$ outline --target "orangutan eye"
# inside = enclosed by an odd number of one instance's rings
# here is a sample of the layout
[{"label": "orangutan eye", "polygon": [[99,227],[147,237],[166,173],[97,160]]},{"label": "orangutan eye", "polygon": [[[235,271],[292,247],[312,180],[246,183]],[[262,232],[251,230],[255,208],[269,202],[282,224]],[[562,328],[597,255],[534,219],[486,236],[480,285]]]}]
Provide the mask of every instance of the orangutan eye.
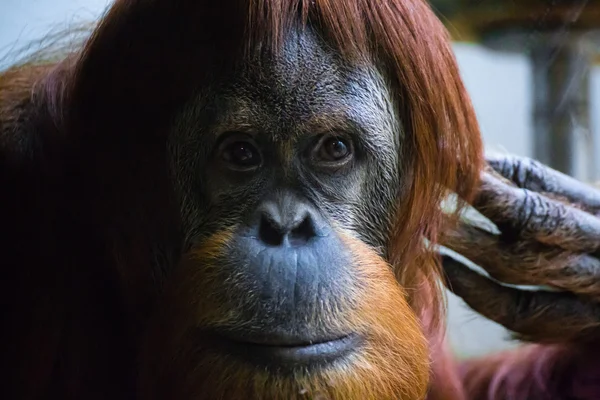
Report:
[{"label": "orangutan eye", "polygon": [[260,152],[257,147],[250,138],[237,135],[226,140],[221,146],[221,158],[230,169],[241,171],[249,171],[258,168],[262,163],[262,157]]},{"label": "orangutan eye", "polygon": [[244,168],[256,166],[260,164],[260,156],[256,148],[251,144],[247,142],[240,142],[242,141],[230,144],[223,153],[223,158],[228,162],[240,167]]},{"label": "orangutan eye", "polygon": [[316,163],[326,166],[329,165],[333,165],[337,166],[349,161],[353,155],[353,143],[348,139],[341,136],[325,135],[317,144],[316,148],[314,149],[313,158]]}]

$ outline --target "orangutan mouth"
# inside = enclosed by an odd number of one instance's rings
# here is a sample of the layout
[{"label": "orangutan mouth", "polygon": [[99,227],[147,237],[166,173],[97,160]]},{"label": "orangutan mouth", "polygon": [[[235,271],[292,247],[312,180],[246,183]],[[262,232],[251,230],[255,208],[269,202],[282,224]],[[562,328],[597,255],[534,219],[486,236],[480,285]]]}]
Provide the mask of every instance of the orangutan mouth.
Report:
[{"label": "orangutan mouth", "polygon": [[357,334],[349,334],[333,338],[313,340],[302,338],[284,337],[277,335],[260,335],[243,337],[225,334],[215,338],[221,350],[232,355],[240,358],[247,362],[264,367],[275,368],[280,371],[300,367],[322,366],[347,357],[360,348],[363,339]]}]

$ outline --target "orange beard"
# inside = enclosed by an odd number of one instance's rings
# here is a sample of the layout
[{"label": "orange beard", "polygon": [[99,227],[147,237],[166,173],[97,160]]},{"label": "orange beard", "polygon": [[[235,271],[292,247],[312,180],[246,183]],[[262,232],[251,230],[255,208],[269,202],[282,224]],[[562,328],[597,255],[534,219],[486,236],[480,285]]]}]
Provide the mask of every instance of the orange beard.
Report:
[{"label": "orange beard", "polygon": [[[230,239],[229,231],[214,236],[193,250],[184,260],[166,293],[165,307],[152,324],[142,352],[140,390],[142,400],[167,399],[187,400],[214,399],[243,400],[266,399],[396,400],[400,399],[413,400],[425,398],[428,385],[430,366],[426,340],[417,317],[408,304],[405,293],[397,282],[390,266],[367,246],[348,235],[340,234],[353,256],[355,276],[361,277],[348,288],[347,298],[339,301],[337,307],[330,307],[325,303],[320,305],[314,323],[337,324],[361,334],[364,338],[363,346],[348,357],[320,367],[299,369],[287,374],[277,374],[227,355],[215,352],[195,334],[200,327],[218,323],[235,323],[240,317],[235,307],[218,292],[223,283],[214,260]],[[239,293],[240,301],[243,296],[252,297],[252,293]]]}]

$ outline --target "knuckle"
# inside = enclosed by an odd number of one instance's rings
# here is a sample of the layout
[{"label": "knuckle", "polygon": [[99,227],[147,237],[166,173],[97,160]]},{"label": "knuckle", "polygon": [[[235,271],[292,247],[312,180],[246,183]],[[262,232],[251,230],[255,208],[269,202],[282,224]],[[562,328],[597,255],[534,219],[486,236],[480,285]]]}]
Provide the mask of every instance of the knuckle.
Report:
[{"label": "knuckle", "polygon": [[561,227],[566,217],[567,211],[563,205],[559,204],[554,204],[544,197],[536,193],[525,189],[521,189],[522,195],[516,206],[516,215],[515,228],[529,233],[552,233]]},{"label": "knuckle", "polygon": [[512,158],[506,157],[504,158],[503,158],[499,164],[498,172],[503,176],[508,178],[512,176],[514,173],[514,161]]},{"label": "knuckle", "polygon": [[513,177],[513,180],[518,186],[526,188],[530,186],[532,183],[537,181],[539,177],[539,169],[537,164],[534,160],[528,159],[520,159],[515,169],[515,173]]},{"label": "knuckle", "polygon": [[535,213],[536,206],[536,202],[533,196],[526,190],[520,190],[521,194],[520,199],[515,203],[516,220],[514,226],[517,230],[523,230],[528,228]]}]

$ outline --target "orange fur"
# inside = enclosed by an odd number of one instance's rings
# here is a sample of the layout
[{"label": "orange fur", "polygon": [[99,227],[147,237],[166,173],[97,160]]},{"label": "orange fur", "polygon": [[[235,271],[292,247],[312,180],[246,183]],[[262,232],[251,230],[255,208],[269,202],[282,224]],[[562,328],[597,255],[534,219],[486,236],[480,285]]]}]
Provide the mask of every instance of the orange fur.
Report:
[{"label": "orange fur", "polygon": [[[443,351],[443,303],[437,281],[440,271],[433,254],[425,247],[424,238],[435,244],[443,223],[439,203],[449,191],[468,201],[476,185],[482,159],[481,142],[474,112],[461,80],[446,31],[424,0],[297,0],[203,1],[117,0],[82,49],[56,65],[44,67],[27,66],[0,76],[0,185],[4,190],[0,211],[7,239],[3,244],[5,284],[0,288],[12,313],[1,321],[11,328],[2,362],[12,372],[2,392],[9,398],[68,393],[73,398],[128,398],[138,366],[157,368],[143,371],[142,398],[177,398],[177,394],[209,398],[281,398],[329,396],[334,399],[421,399],[428,389],[434,399],[461,399],[447,353]],[[276,52],[286,28],[299,21],[315,25],[350,62],[376,61],[390,78],[404,127],[403,184],[388,248],[389,264],[353,238],[346,238],[357,260],[353,270],[363,278],[353,283],[355,294],[341,310],[332,308],[329,319],[369,332],[369,346],[346,364],[289,380],[279,380],[230,360],[214,358],[193,336],[193,324],[209,324],[223,318],[236,318],[213,293],[215,266],[209,262],[227,242],[226,233],[188,254],[162,298],[148,269],[155,260],[152,245],[176,242],[178,218],[171,195],[165,150],[166,136],[174,114],[208,79],[216,79],[259,44]],[[140,360],[136,359],[142,332],[150,332]],[[149,322],[158,304],[165,309]],[[20,152],[29,140],[34,148]],[[432,361],[433,382],[427,384]]]},{"label": "orange fur", "polygon": [[[219,399],[323,399],[340,400],[423,399],[427,391],[430,367],[426,340],[417,317],[408,304],[406,294],[398,284],[389,265],[361,242],[347,235],[342,235],[356,263],[352,267],[358,278],[348,290],[347,297],[333,302],[325,298],[317,315],[327,315],[327,325],[338,325],[366,336],[366,343],[362,349],[345,360],[315,371],[298,372],[294,377],[281,377],[211,352],[201,340],[193,334],[196,329],[213,325],[239,325],[241,316],[230,310],[240,310],[240,306],[225,303],[219,291],[222,280],[214,260],[220,249],[227,247],[228,231],[216,235],[191,252],[181,270],[180,281],[174,280],[170,289],[181,313],[174,316],[171,309],[154,323],[166,329],[164,336],[151,338],[147,348],[151,350],[160,346],[167,351],[153,356],[152,362],[143,364],[155,366],[156,370],[149,371],[142,385],[147,391],[148,399],[161,398],[168,393],[172,398],[192,398],[201,392],[202,398]],[[253,302],[253,293],[246,293],[239,302]],[[313,320],[306,323],[319,324],[323,321]]]}]

